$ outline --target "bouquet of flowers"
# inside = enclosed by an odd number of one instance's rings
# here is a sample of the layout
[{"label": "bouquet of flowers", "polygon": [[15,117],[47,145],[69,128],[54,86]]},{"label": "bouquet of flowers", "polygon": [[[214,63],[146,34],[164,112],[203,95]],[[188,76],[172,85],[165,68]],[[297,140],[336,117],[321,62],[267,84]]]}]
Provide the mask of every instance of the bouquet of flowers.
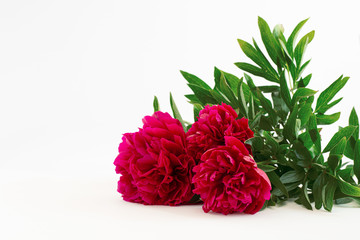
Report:
[{"label": "bouquet of flowers", "polygon": [[[153,98],[154,114],[143,118],[143,126],[137,132],[124,134],[118,150],[119,154],[115,160],[116,172],[121,175],[118,185],[118,191],[126,201],[151,205],[177,205],[203,202],[203,211],[211,211],[226,214],[240,212],[253,214],[265,208],[287,200],[292,200],[310,210],[323,208],[330,212],[334,204],[343,204],[352,201],[360,202],[360,155],[359,122],[355,109],[351,111],[348,126],[340,127],[328,143],[324,144],[320,139],[323,126],[335,123],[340,118],[340,112],[328,113],[331,108],[340,102],[342,98],[334,99],[336,95],[344,86],[350,78],[341,76],[320,93],[307,87],[313,74],[303,75],[304,71],[310,62],[303,59],[306,47],[314,38],[314,31],[309,32],[297,41],[298,34],[308,19],[301,21],[286,39],[282,25],[276,25],[272,32],[266,21],[259,16],[258,24],[266,54],[258,45],[254,38],[251,43],[238,39],[240,47],[244,53],[252,62],[239,62],[234,64],[246,73],[240,78],[214,67],[214,88],[210,86],[195,75],[180,71],[193,93],[185,96],[193,106],[194,114],[194,123],[184,121],[170,93],[170,100],[173,116],[160,111],[158,99]],[[268,80],[270,85],[257,86],[253,80],[254,76]]]}]

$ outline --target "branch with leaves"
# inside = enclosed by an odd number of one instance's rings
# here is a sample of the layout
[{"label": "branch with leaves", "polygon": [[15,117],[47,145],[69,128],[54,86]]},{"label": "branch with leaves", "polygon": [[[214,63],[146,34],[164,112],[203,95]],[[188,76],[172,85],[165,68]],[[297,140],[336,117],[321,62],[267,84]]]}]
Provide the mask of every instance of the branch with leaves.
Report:
[{"label": "branch with leaves", "polygon": [[[266,53],[262,51],[256,41],[252,38],[252,44],[240,39],[237,40],[243,52],[252,62],[238,62],[234,64],[245,72],[243,77],[239,78],[229,73],[222,71],[215,67],[214,72],[214,78],[215,84],[213,88],[195,75],[181,71],[193,93],[185,96],[193,106],[194,112],[194,122],[205,105],[214,105],[224,103],[233,106],[240,118],[244,117],[249,119],[249,126],[255,132],[254,137],[246,141],[251,146],[254,158],[261,169],[267,173],[272,185],[271,199],[267,201],[264,207],[274,205],[279,202],[291,199],[309,209],[313,209],[313,201],[316,209],[323,207],[330,212],[334,203],[339,204],[346,203],[354,200],[360,202],[360,155],[359,122],[355,109],[350,114],[348,126],[341,127],[324,147],[322,146],[320,125],[329,125],[334,123],[340,118],[340,112],[328,113],[331,108],[340,102],[342,98],[334,99],[336,95],[344,86],[350,78],[341,76],[316,97],[318,92],[307,87],[312,79],[312,74],[302,76],[311,60],[304,61],[304,51],[314,38],[315,32],[311,31],[297,41],[298,36],[301,29],[308,19],[301,21],[294,29],[287,39],[284,35],[284,29],[282,25],[276,25],[272,32],[266,21],[259,16],[258,24]],[[182,124],[185,131],[191,127],[190,123],[183,121],[174,101],[171,95],[170,100],[174,115]],[[256,86],[253,76],[265,79],[270,82],[269,85]],[[154,109],[159,110],[158,98],[154,98]]]}]

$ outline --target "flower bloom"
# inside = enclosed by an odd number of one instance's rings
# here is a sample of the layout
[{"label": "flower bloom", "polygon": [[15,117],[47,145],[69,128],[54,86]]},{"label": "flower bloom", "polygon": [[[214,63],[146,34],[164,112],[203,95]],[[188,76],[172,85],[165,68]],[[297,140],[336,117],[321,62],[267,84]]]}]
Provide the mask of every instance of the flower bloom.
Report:
[{"label": "flower bloom", "polygon": [[185,133],[180,122],[176,119],[172,118],[169,114],[158,111],[151,116],[145,116],[143,119],[143,128],[140,128],[138,132],[132,133],[127,133],[123,135],[122,142],[119,147],[119,153],[114,162],[116,169],[116,173],[122,174],[118,183],[118,192],[122,194],[124,200],[131,202],[154,205],[177,205],[188,202],[193,196],[191,180],[192,178],[192,169],[195,164],[194,159],[187,154]]},{"label": "flower bloom", "polygon": [[[225,144],[224,136],[232,136],[238,139],[243,143],[254,135],[252,130],[248,127],[248,120],[244,118],[237,119],[238,115],[231,106],[223,103],[222,105],[206,106],[204,109],[200,111],[198,119],[192,126],[186,134],[188,143],[188,148],[189,152],[197,161],[201,159],[201,155],[207,150]],[[246,144],[246,148],[251,152],[251,146]]]},{"label": "flower bloom", "polygon": [[256,163],[249,153],[244,144],[239,140],[234,137],[225,137],[225,146],[221,146],[208,150],[202,156],[199,165],[195,166],[193,170],[195,174],[193,178],[193,182],[195,186],[194,193],[199,194],[204,202],[203,209],[206,213],[210,211],[226,214],[237,212],[241,212],[253,214],[259,211],[263,206],[265,201],[270,199],[271,184],[265,172],[258,168]]}]

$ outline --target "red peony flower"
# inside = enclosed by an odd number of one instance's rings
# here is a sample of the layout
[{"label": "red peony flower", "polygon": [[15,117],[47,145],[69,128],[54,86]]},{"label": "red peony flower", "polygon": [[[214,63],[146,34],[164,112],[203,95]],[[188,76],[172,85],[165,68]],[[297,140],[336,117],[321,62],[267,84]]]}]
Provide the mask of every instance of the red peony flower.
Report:
[{"label": "red peony flower", "polygon": [[167,113],[157,111],[151,116],[145,116],[143,119],[143,128],[140,128],[138,132],[132,133],[127,133],[123,135],[122,142],[119,147],[119,154],[115,160],[116,172],[122,175],[118,183],[118,190],[126,201],[154,205],[177,205],[188,202],[193,196],[191,180],[192,178],[192,169],[195,164],[194,159],[187,154],[185,133],[179,121],[173,118]]},{"label": "red peony flower", "polygon": [[258,168],[256,163],[249,153],[244,144],[236,138],[225,136],[225,146],[221,146],[208,150],[202,155],[200,164],[195,166],[193,170],[195,174],[193,178],[193,182],[195,186],[194,193],[199,194],[204,202],[203,209],[206,213],[210,211],[226,214],[237,212],[241,212],[253,214],[260,210],[266,200],[270,199],[271,184],[265,172]]},{"label": "red peony flower", "polygon": [[[236,119],[238,116],[232,107],[224,103],[221,105],[207,106],[202,110],[200,111],[198,119],[192,126],[187,133],[188,148],[189,152],[197,161],[201,159],[201,155],[207,150],[224,144],[224,136],[232,136],[238,139],[243,143],[254,135],[252,130],[248,127],[248,120],[244,118]],[[246,144],[247,149],[251,154],[251,146]]]}]

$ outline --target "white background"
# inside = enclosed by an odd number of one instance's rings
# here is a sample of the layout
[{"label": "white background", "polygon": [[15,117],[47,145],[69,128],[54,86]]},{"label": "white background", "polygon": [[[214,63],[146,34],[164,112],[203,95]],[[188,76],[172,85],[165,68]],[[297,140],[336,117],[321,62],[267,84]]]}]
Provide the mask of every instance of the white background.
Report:
[{"label": "white background", "polygon": [[0,0],[0,235],[0,239],[225,239],[278,239],[282,238],[297,239],[303,238],[314,239],[317,234],[322,239],[340,237],[358,238],[360,207],[336,206],[331,214],[323,210],[311,212],[293,203],[271,208],[252,216],[237,214],[229,216],[203,213],[200,205],[175,207],[145,206],[124,202],[116,190],[118,177],[115,173],[113,163],[123,133],[136,131],[141,125],[141,118],[152,113],[153,96],[158,95],[162,111],[169,111],[169,94],[171,90],[184,119],[192,121],[192,109],[183,96],[190,92],[180,74],[180,69],[196,74],[213,86],[213,66],[240,76],[242,72],[232,64],[238,61],[248,61],[239,48],[236,39],[241,38],[249,42],[253,36],[260,42],[257,26],[257,16],[262,16],[272,27],[283,22],[286,37],[299,21],[311,17],[301,33],[316,29],[315,38],[308,48],[306,58],[313,58],[307,73],[314,73],[310,88],[322,90],[343,73],[352,78],[339,95],[346,97],[333,111],[342,110],[342,116],[338,123],[324,132],[324,142],[336,131],[337,125],[345,125],[352,105],[360,112],[359,91],[360,83],[360,15],[356,1],[154,1],[63,0],[59,1],[32,0]]}]

